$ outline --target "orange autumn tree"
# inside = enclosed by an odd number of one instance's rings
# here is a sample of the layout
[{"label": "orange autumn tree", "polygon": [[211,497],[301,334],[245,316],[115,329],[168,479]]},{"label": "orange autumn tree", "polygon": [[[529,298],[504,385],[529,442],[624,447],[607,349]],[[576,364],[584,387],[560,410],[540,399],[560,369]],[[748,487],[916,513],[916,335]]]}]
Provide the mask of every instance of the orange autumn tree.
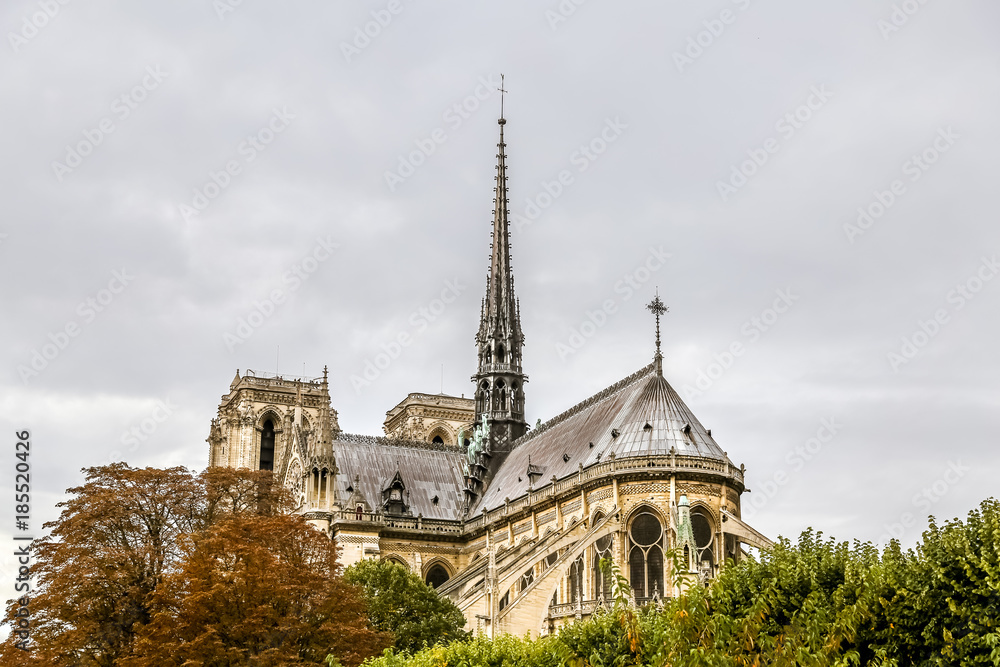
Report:
[{"label": "orange autumn tree", "polygon": [[150,597],[169,568],[178,561],[178,536],[196,528],[200,494],[197,481],[185,468],[155,469],[133,469],[121,463],[108,466],[85,469],[85,485],[69,489],[70,498],[56,506],[61,508],[60,518],[43,526],[52,532],[33,544],[30,654],[15,648],[10,637],[0,651],[3,664],[74,665],[111,666],[131,649],[136,627],[150,621]]},{"label": "orange autumn tree", "polygon": [[331,653],[347,666],[356,665],[390,645],[393,638],[370,629],[358,591],[340,577],[335,544],[299,516],[280,515],[225,519],[205,532],[185,538],[183,567],[168,577],[155,596],[153,620],[140,631],[133,658],[121,661],[122,667],[158,667],[170,665],[261,665],[318,665]]},{"label": "orange autumn tree", "polygon": [[[137,638],[156,615],[166,614],[164,586],[168,580],[176,591],[176,574],[185,570],[195,536],[210,535],[215,528],[241,519],[259,528],[254,518],[278,518],[288,506],[287,493],[274,482],[270,472],[211,468],[198,475],[183,468],[139,469],[120,464],[84,469],[85,484],[68,490],[69,499],[59,504],[61,516],[43,527],[52,531],[33,545],[30,653],[15,648],[13,635],[0,645],[0,665],[23,665],[112,667],[132,655]],[[18,603],[8,602],[6,622],[9,626]],[[271,529],[287,529],[297,536],[303,526],[281,525]]]}]

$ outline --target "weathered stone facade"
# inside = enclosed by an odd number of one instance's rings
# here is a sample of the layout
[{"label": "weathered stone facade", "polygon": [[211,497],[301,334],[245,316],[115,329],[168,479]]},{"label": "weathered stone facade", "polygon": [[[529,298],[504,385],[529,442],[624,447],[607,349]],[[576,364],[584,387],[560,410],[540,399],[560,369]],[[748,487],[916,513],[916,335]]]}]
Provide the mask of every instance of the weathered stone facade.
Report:
[{"label": "weathered stone facade", "polygon": [[393,439],[437,441],[443,444],[454,445],[459,444],[459,435],[464,432],[465,438],[469,438],[475,417],[475,400],[441,394],[434,395],[418,393],[412,393],[388,412],[383,427],[386,436]]}]

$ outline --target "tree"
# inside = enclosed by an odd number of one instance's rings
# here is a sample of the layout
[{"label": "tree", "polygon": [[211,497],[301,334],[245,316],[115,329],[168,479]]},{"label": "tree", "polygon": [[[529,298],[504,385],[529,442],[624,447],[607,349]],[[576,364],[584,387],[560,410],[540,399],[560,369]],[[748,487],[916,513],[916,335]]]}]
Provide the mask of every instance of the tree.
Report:
[{"label": "tree", "polygon": [[[137,637],[154,616],[154,598],[169,576],[182,569],[184,559],[191,557],[190,539],[236,518],[276,517],[288,507],[288,493],[274,482],[271,472],[209,468],[198,476],[184,468],[138,469],[120,464],[84,469],[85,484],[68,490],[69,499],[59,504],[60,518],[43,526],[52,532],[34,544],[31,551],[34,557],[30,655],[15,647],[17,636],[13,634],[0,645],[0,664],[59,666],[112,667],[131,654]],[[5,623],[13,627],[19,605],[16,599],[8,603]]]},{"label": "tree", "polygon": [[218,667],[244,665],[318,665],[331,653],[346,667],[351,667],[376,654],[390,643],[390,637],[369,627],[360,593],[340,577],[336,545],[298,515],[227,517],[205,531],[183,539],[184,560],[179,570],[169,575],[154,597],[154,612],[151,622],[140,630],[133,657],[119,662],[124,667],[158,667],[172,665],[210,665]]},{"label": "tree", "polygon": [[420,650],[425,644],[432,645],[466,638],[469,634],[462,630],[466,622],[464,615],[453,602],[442,596],[405,567],[391,561],[363,560],[348,567],[343,575],[347,581],[361,587],[371,621],[375,628],[395,634],[394,648],[398,651],[413,652]]},{"label": "tree", "polygon": [[[128,653],[137,628],[150,620],[149,598],[177,557],[176,541],[179,535],[193,529],[198,512],[198,483],[184,468],[156,469],[133,469],[122,463],[85,470],[86,484],[68,490],[72,497],[56,506],[63,509],[58,520],[44,525],[53,532],[33,544],[35,591],[30,603],[32,659],[39,665],[90,665],[111,667],[118,658]],[[23,652],[12,647],[10,638],[3,647],[4,657],[23,658]],[[8,621],[14,604],[8,606]]]},{"label": "tree", "polygon": [[796,544],[784,539],[757,558],[728,565],[709,587],[692,586],[679,596],[637,611],[616,595],[614,605],[584,621],[562,627],[557,635],[532,641],[476,639],[423,650],[413,655],[387,653],[369,663],[368,667],[425,667],[461,664],[508,666],[545,664],[564,665],[679,667],[745,665],[799,666],[870,665],[899,666],[1000,665],[1000,503],[990,498],[963,521],[955,520],[939,525],[933,518],[919,545],[905,554],[894,541],[881,553],[873,544],[838,542],[812,530],[804,531]]}]

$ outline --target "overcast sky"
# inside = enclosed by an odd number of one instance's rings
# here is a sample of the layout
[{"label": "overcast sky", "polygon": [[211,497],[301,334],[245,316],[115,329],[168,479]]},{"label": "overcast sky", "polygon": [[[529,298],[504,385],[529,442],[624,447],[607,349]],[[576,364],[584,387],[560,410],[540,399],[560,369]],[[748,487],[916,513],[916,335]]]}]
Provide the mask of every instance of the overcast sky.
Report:
[{"label": "overcast sky", "polygon": [[[719,0],[712,2],[291,2],[184,0],[166,3],[9,1],[1,8],[0,273],[2,284],[0,415],[8,456],[0,494],[12,499],[14,430],[32,429],[33,534],[85,468],[122,456],[132,465],[205,467],[210,421],[237,368],[317,377],[329,365],[333,404],[346,431],[380,435],[385,412],[413,391],[470,394],[476,356],[474,341],[488,260],[499,105],[499,72],[504,72],[513,259],[524,332],[528,419],[545,421],[651,361],[654,325],[644,307],[657,288],[670,309],[663,322],[665,375],[736,463],[748,466],[744,516],[767,535],[793,537],[809,526],[844,539],[883,540],[892,528],[906,545],[916,542],[928,516],[959,517],[996,492],[1000,395],[997,388],[1000,246],[995,197],[1000,143],[1000,10],[994,2]],[[410,336],[394,359],[377,356],[402,334]],[[11,510],[0,537],[13,531]]]}]

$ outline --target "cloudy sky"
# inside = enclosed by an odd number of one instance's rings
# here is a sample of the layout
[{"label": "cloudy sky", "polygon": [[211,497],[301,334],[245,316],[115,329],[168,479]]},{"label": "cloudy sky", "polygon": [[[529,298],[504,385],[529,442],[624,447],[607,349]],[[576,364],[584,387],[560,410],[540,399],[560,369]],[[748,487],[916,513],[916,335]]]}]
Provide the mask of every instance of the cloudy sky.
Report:
[{"label": "cloudy sky", "polygon": [[[1,6],[0,271],[2,286],[0,417],[10,459],[1,476],[3,497],[12,498],[14,431],[32,430],[33,532],[86,467],[123,457],[133,465],[204,467],[209,423],[237,368],[317,377],[329,365],[333,402],[345,431],[380,434],[385,412],[411,391],[468,393],[475,360],[473,341],[487,269],[501,71],[505,74],[508,157],[516,282],[526,338],[529,420],[547,419],[650,362],[654,325],[644,307],[657,289],[671,310],[664,320],[665,373],[734,461],[749,469],[745,516],[768,535],[795,536],[809,525],[842,538],[917,540],[928,515],[960,516],[997,491],[999,279],[1000,235],[997,218],[1000,10],[994,2],[725,0],[679,3],[584,1],[495,3],[382,1],[344,3],[187,0],[162,3],[10,1]],[[402,333],[413,340],[387,364],[374,362]]]}]

